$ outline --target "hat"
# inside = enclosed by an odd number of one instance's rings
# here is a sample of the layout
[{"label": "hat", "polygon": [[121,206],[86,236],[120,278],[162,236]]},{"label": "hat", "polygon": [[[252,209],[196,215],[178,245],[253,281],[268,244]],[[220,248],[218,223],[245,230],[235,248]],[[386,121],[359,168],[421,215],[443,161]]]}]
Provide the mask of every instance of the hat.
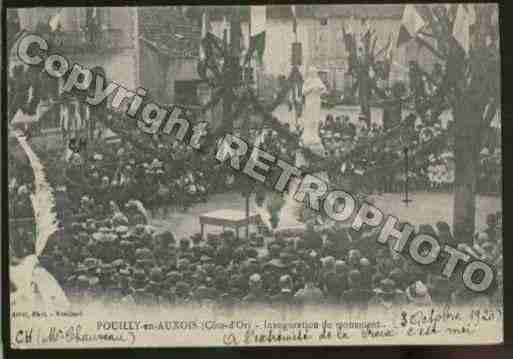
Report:
[{"label": "hat", "polygon": [[150,272],[150,281],[154,283],[159,283],[163,282],[164,278],[164,276],[161,268],[155,267],[156,268],[152,268]]},{"label": "hat", "polygon": [[361,258],[360,261],[360,265],[363,267],[369,267],[371,265],[370,261],[366,258]]},{"label": "hat", "polygon": [[334,267],[335,263],[335,258],[331,256],[327,256],[322,258],[321,259],[322,264],[327,267]]},{"label": "hat", "polygon": [[117,268],[121,267],[125,264],[124,263],[123,259],[117,259],[112,262],[112,265]]},{"label": "hat", "polygon": [[293,285],[291,276],[287,274],[288,275],[285,275],[281,276],[279,280],[280,286],[283,290],[285,288],[288,289],[292,289]]},{"label": "hat", "polygon": [[127,277],[131,275],[131,271],[130,268],[122,268],[119,270],[119,274],[123,276]]},{"label": "hat", "polygon": [[133,232],[133,234],[137,236],[141,236],[145,231],[145,229],[144,225],[140,224],[137,224],[134,229]]},{"label": "hat", "polygon": [[154,263],[152,259],[137,259],[136,262],[137,265],[144,268],[151,266],[153,266]]},{"label": "hat", "polygon": [[197,287],[195,291],[195,295],[196,299],[205,299],[209,297],[210,297],[210,291],[206,286],[202,285],[201,285]]},{"label": "hat", "polygon": [[175,243],[175,238],[172,232],[167,230],[157,235],[157,238],[165,243],[169,244],[171,243]]},{"label": "hat", "polygon": [[395,293],[396,285],[394,280],[390,279],[385,279],[381,281],[381,289],[384,294],[391,294]]},{"label": "hat", "polygon": [[152,256],[151,250],[149,248],[143,247],[144,248],[139,248],[135,251],[135,255],[137,259],[150,259]]},{"label": "hat", "polygon": [[413,303],[421,304],[423,303],[427,304],[431,302],[431,298],[429,294],[428,288],[420,281],[416,281],[416,282],[409,286],[406,290],[406,295],[409,301]]},{"label": "hat", "polygon": [[131,241],[127,240],[121,240],[120,242],[120,246],[125,249],[127,249],[133,246],[133,243]]},{"label": "hat", "polygon": [[428,284],[430,289],[434,289],[444,291],[449,289],[451,285],[449,279],[444,276],[430,276],[430,278]]},{"label": "hat", "polygon": [[99,270],[101,274],[111,274],[116,272],[116,269],[112,263],[101,263],[100,268]]},{"label": "hat", "polygon": [[74,221],[71,225],[71,228],[73,232],[77,232],[81,230],[82,228],[82,227],[79,223],[75,222]]},{"label": "hat", "polygon": [[191,264],[190,263],[189,259],[185,258],[180,258],[177,262],[177,268],[179,269],[185,267],[187,267]]},{"label": "hat", "polygon": [[350,251],[349,249],[348,258],[350,259],[352,258],[360,260],[361,258],[361,254],[359,250],[355,249],[351,249]]},{"label": "hat", "polygon": [[147,277],[144,270],[142,269],[138,268],[133,271],[131,280],[130,280],[132,288],[142,288],[146,286],[147,281]]},{"label": "hat", "polygon": [[234,231],[230,230],[226,230],[221,233],[221,237],[226,238],[235,238],[235,234]]},{"label": "hat", "polygon": [[335,265],[335,270],[338,272],[346,271],[347,269],[347,265],[345,261],[341,260],[336,260]]},{"label": "hat", "polygon": [[176,288],[175,290],[176,294],[181,295],[189,295],[190,293],[190,288],[189,284],[183,281],[180,281],[176,283]]},{"label": "hat", "polygon": [[75,270],[75,273],[80,274],[78,273],[83,273],[87,272],[88,268],[82,263],[78,263],[78,264]]},{"label": "hat", "polygon": [[83,263],[86,270],[94,269],[98,268],[98,259],[90,257],[88,258],[86,258]]},{"label": "hat", "polygon": [[479,243],[483,243],[488,241],[489,239],[489,237],[487,233],[485,232],[479,232],[477,236],[477,242]]},{"label": "hat", "polygon": [[280,259],[274,259],[268,262],[267,262],[265,266],[269,266],[281,269],[288,267],[283,263],[284,262]]},{"label": "hat", "polygon": [[117,214],[116,212],[112,218],[112,220],[113,224],[119,226],[127,226],[129,223],[128,219],[123,213],[119,212]]},{"label": "hat", "polygon": [[361,273],[357,270],[351,270],[348,275],[349,283],[354,286],[355,285],[357,285],[361,283],[362,277]]},{"label": "hat", "polygon": [[88,277],[85,275],[81,275],[77,277],[76,282],[77,286],[80,288],[87,288],[90,286],[90,282],[89,277]]},{"label": "hat", "polygon": [[166,282],[171,285],[173,285],[177,283],[177,282],[181,280],[182,276],[179,272],[175,271],[170,271],[166,276]]},{"label": "hat", "polygon": [[117,227],[116,226],[115,232],[116,230],[116,233],[120,235],[128,233],[128,229],[129,230],[127,226],[121,225]]},{"label": "hat", "polygon": [[212,260],[212,258],[208,256],[204,255],[202,255],[200,259],[201,262],[208,262]]},{"label": "hat", "polygon": [[87,243],[89,240],[89,236],[87,232],[84,232],[82,231],[77,234],[77,237],[80,243]]},{"label": "hat", "polygon": [[404,277],[404,275],[403,271],[399,268],[394,268],[389,274],[389,278],[395,281],[396,283],[401,282]]},{"label": "hat", "polygon": [[255,284],[261,282],[261,276],[257,273],[253,274],[249,277],[249,280],[250,284]]},{"label": "hat", "polygon": [[98,277],[94,276],[90,277],[89,278],[89,282],[90,286],[94,286],[98,284],[100,280],[99,279]]}]

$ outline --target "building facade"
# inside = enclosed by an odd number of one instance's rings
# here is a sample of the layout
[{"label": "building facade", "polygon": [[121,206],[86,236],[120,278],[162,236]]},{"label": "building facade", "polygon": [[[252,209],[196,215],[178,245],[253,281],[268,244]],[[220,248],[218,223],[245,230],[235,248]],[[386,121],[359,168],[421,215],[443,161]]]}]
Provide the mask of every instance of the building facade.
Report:
[{"label": "building facade", "polygon": [[[13,19],[13,26],[9,31],[14,39],[23,32],[33,32],[54,42],[59,53],[67,58],[70,63],[76,63],[88,68],[102,67],[108,81],[113,81],[132,91],[139,87],[147,89],[148,97],[164,105],[173,103],[196,104],[196,87],[198,80],[196,66],[198,58],[200,38],[200,23],[187,19],[184,7],[168,6],[164,7],[103,7],[29,8],[9,10],[9,17]],[[50,101],[39,104],[38,111],[39,127],[45,132],[57,132],[62,130],[64,116],[73,128],[80,130],[87,126],[89,113],[87,108],[78,109],[78,103],[56,104]],[[9,65],[10,73],[17,66],[23,65],[17,56],[14,43],[10,54]],[[58,86],[62,87],[62,79]]]},{"label": "building facade", "polygon": [[[263,60],[266,74],[276,77],[289,74],[291,67],[292,42],[298,42],[302,44],[303,63],[300,69],[302,74],[306,73],[310,67],[315,67],[330,90],[334,89],[342,91],[347,87],[348,53],[343,38],[343,28],[350,29],[356,34],[360,34],[364,25],[363,20],[368,20],[369,26],[376,31],[377,40],[376,49],[383,49],[390,39],[396,44],[401,22],[404,5],[392,4],[384,4],[379,6],[373,5],[296,5],[297,32],[293,31],[293,14],[290,6],[282,5],[267,6],[266,31],[266,46]],[[408,62],[415,59],[426,71],[431,71],[433,66],[438,60],[427,50],[413,40],[404,46],[393,49],[393,63],[391,68],[390,81],[402,81],[408,84]],[[212,33],[220,37],[226,23],[222,17],[223,7],[206,7],[214,14],[211,18]],[[244,48],[248,49],[249,19],[249,11],[242,12],[242,28]]]}]

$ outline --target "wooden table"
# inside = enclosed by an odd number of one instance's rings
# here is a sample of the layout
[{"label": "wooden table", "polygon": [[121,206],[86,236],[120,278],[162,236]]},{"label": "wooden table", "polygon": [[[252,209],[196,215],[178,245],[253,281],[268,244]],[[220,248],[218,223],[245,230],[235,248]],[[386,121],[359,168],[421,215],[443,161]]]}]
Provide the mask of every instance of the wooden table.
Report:
[{"label": "wooden table", "polygon": [[199,216],[199,218],[201,229],[201,233],[202,239],[204,236],[204,229],[205,225],[213,225],[225,227],[230,227],[235,228],[237,238],[239,238],[239,228],[247,226],[252,224],[257,225],[261,223],[261,219],[259,214],[250,213],[247,219],[244,211],[240,211],[227,209],[224,210],[219,210],[207,213]]}]

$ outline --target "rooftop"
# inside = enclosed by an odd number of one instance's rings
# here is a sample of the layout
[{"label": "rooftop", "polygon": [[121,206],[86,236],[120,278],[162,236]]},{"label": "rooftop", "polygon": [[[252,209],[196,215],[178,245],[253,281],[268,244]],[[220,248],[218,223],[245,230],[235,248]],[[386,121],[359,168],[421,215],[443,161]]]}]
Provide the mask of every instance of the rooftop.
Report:
[{"label": "rooftop", "polygon": [[[315,18],[332,17],[349,17],[353,16],[356,18],[401,18],[404,6],[401,4],[384,4],[358,5],[354,4],[348,5],[296,5],[296,16],[300,18],[311,17]],[[272,19],[289,18],[293,17],[290,5],[272,5],[267,7],[267,18]],[[208,6],[212,20],[219,20],[233,7],[225,6]],[[240,7],[242,21],[249,19],[249,6],[242,6]],[[191,12],[201,12],[201,9],[206,7],[192,7]]]}]

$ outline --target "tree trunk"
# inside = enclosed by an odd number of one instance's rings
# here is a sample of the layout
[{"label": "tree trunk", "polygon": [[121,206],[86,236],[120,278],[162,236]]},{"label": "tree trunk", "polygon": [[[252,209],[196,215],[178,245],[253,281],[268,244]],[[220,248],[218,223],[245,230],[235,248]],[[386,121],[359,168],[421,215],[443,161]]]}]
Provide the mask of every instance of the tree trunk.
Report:
[{"label": "tree trunk", "polygon": [[475,230],[476,206],[477,185],[479,173],[480,133],[479,127],[484,106],[469,99],[466,101],[461,101],[459,105],[453,107],[455,126],[454,140],[455,171],[454,194],[453,221],[454,235],[458,242],[464,242],[472,246],[473,237]]},{"label": "tree trunk", "polygon": [[361,112],[365,115],[368,128],[370,128],[371,121],[370,98],[370,80],[368,74],[368,68],[360,73],[359,84],[359,95],[358,93],[361,108]]},{"label": "tree trunk", "polygon": [[[251,193],[248,193],[246,196],[245,201],[246,199],[245,208],[245,212],[246,220],[250,219],[249,218],[250,212],[250,201]],[[249,220],[246,226],[246,239],[248,240],[249,238]]]}]

